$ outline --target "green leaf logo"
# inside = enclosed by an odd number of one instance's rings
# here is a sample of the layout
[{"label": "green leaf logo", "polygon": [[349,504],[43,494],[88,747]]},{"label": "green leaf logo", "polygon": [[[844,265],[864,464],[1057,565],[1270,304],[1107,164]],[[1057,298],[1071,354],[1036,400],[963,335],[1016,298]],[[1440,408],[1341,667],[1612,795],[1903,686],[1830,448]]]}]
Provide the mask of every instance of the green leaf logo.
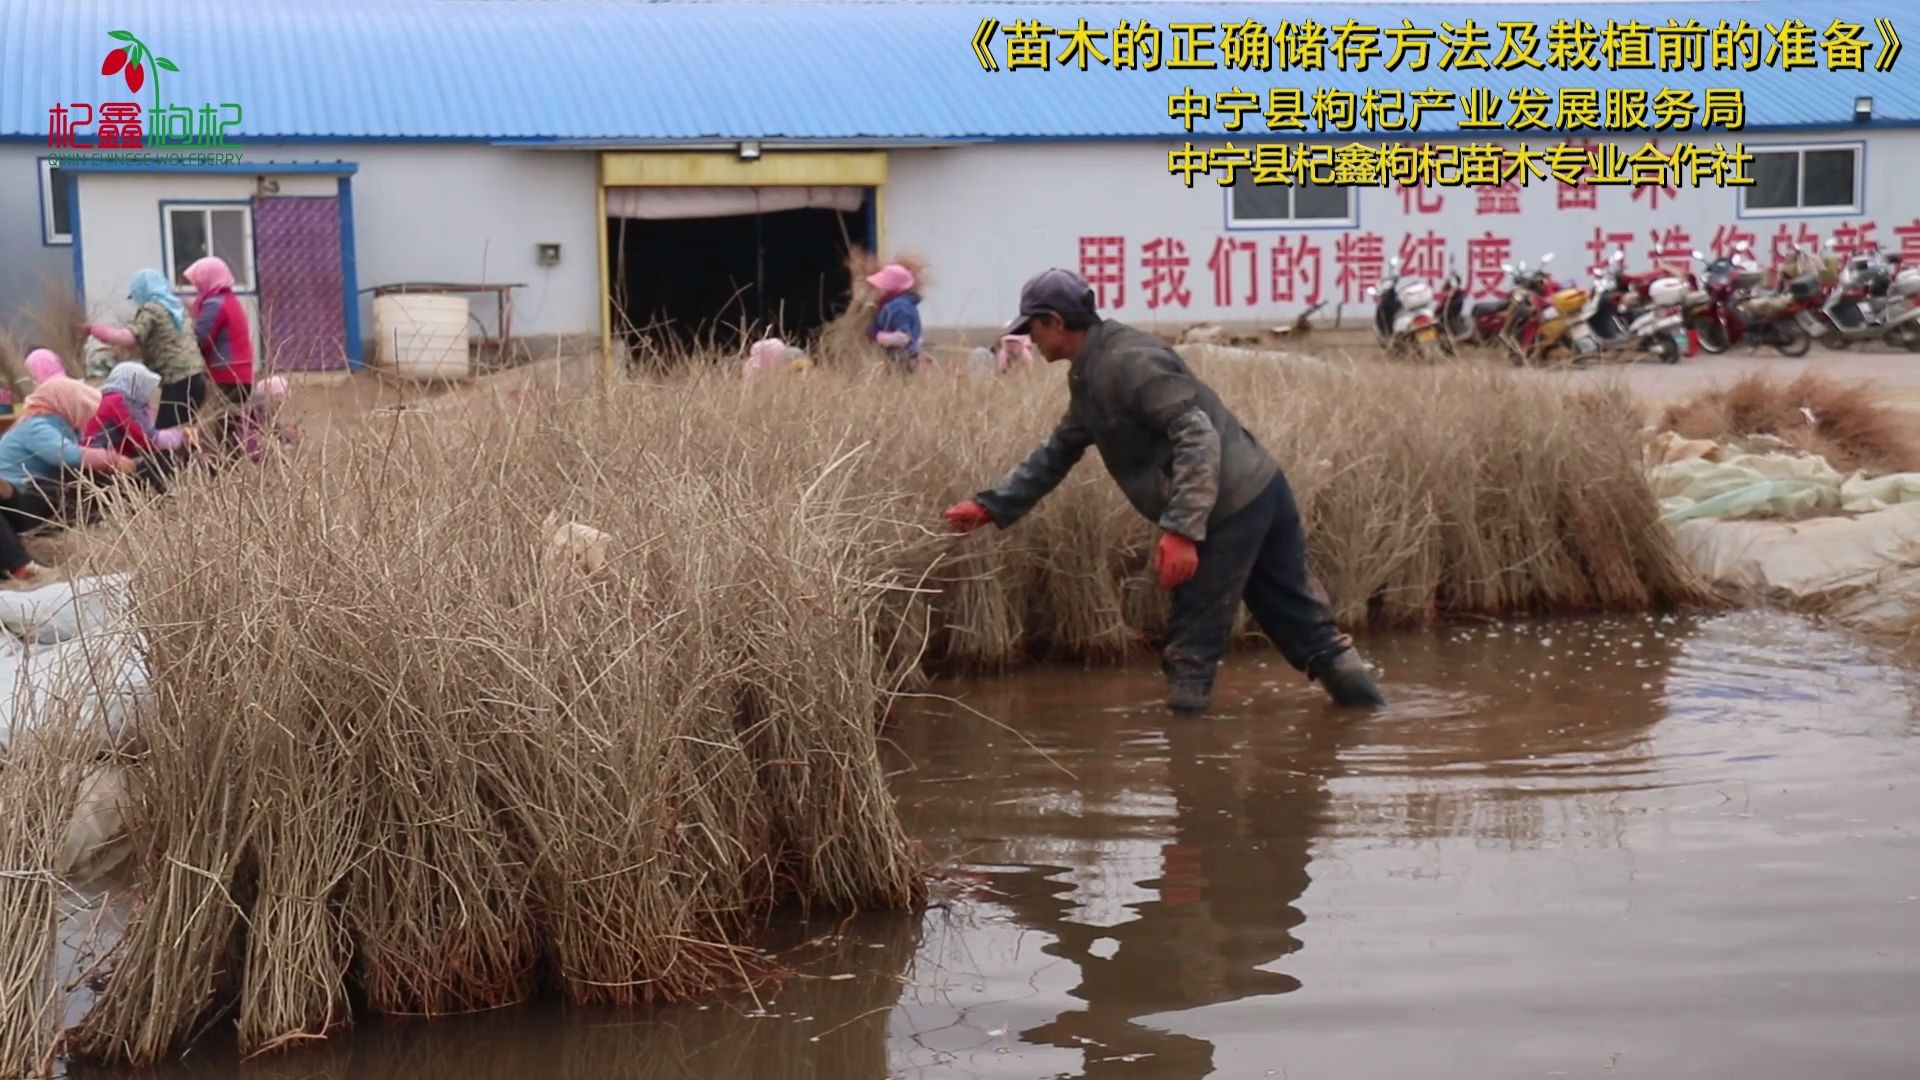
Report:
[{"label": "green leaf logo", "polygon": [[110,32],[109,36],[119,40],[131,42],[136,40],[133,34],[124,30],[115,30]]},{"label": "green leaf logo", "polygon": [[164,70],[177,73],[179,69],[173,62],[166,58],[162,57],[154,57],[155,65]]}]

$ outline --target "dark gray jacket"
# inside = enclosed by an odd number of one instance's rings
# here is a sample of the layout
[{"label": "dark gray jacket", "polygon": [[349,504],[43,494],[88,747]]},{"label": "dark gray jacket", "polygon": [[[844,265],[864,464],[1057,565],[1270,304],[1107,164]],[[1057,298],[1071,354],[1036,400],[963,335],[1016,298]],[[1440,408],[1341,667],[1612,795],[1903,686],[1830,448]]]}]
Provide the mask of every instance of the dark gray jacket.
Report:
[{"label": "dark gray jacket", "polygon": [[1001,528],[1010,528],[1065,478],[1090,445],[1097,448],[1106,467],[1135,509],[1164,529],[1198,542],[1205,540],[1208,526],[1245,508],[1267,488],[1279,471],[1277,464],[1171,347],[1152,335],[1117,322],[1103,320],[1091,329],[1069,372],[1069,409],[1050,436],[994,488],[975,497]]}]

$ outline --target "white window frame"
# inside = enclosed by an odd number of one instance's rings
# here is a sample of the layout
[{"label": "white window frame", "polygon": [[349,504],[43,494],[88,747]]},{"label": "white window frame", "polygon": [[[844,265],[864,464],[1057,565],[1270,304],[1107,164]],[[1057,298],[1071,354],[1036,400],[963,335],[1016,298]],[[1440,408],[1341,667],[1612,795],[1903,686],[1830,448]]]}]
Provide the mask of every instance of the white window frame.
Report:
[{"label": "white window frame", "polygon": [[[1348,185],[1291,185],[1297,187],[1333,188],[1346,194],[1346,212],[1343,216],[1323,218],[1241,218],[1235,215],[1233,196],[1238,183],[1253,183],[1244,177],[1236,178],[1236,185],[1224,188],[1226,226],[1229,231],[1243,231],[1289,229],[1356,229],[1359,223],[1357,189]],[[1290,213],[1296,204],[1291,194],[1289,204]]]},{"label": "white window frame", "polygon": [[69,221],[69,231],[65,233],[55,232],[55,194],[56,188],[54,176],[57,166],[52,158],[39,158],[38,162],[40,186],[40,200],[43,228],[43,246],[70,246],[74,241],[70,230],[73,222]]},{"label": "white window frame", "polygon": [[[1793,207],[1750,208],[1746,201],[1752,186],[1743,184],[1739,189],[1739,217],[1760,219],[1817,216],[1852,216],[1864,213],[1864,197],[1866,145],[1864,141],[1812,142],[1756,145],[1750,143],[1744,150],[1757,161],[1762,155],[1795,153],[1799,159],[1799,189]],[[1805,160],[1808,153],[1846,151],[1853,155],[1852,201],[1848,204],[1809,206],[1804,203],[1807,181]]]},{"label": "white window frame", "polygon": [[[170,274],[175,264],[174,217],[176,213],[197,211],[205,215],[206,233],[210,252],[212,248],[211,213],[224,211],[243,214],[244,227],[244,248],[246,252],[246,264],[243,275],[241,267],[229,266],[234,273],[233,291],[238,294],[253,294],[256,290],[257,270],[254,247],[254,222],[252,204],[233,202],[196,203],[188,201],[170,202],[162,206],[163,243],[165,264]],[[192,292],[191,285],[176,278],[172,283],[177,292]]]}]

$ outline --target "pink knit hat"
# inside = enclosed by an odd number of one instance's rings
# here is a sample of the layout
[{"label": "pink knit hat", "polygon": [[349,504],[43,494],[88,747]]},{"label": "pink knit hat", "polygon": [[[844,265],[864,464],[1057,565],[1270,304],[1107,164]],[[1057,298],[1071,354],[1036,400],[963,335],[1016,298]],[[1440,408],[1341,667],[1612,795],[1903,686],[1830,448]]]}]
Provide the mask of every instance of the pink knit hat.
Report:
[{"label": "pink knit hat", "polygon": [[278,376],[273,376],[256,383],[256,391],[264,400],[278,402],[286,400],[289,394],[289,387],[285,378]]},{"label": "pink knit hat", "polygon": [[45,348],[32,350],[26,358],[25,365],[29,373],[37,384],[46,382],[50,378],[65,374],[64,364],[58,355]]},{"label": "pink knit hat", "polygon": [[749,379],[773,369],[785,360],[787,347],[783,340],[776,338],[767,338],[754,343],[749,350],[749,355],[743,366],[743,377]]},{"label": "pink knit hat", "polygon": [[913,288],[915,279],[911,271],[897,263],[887,265],[866,278],[866,282],[885,295],[897,295]]}]

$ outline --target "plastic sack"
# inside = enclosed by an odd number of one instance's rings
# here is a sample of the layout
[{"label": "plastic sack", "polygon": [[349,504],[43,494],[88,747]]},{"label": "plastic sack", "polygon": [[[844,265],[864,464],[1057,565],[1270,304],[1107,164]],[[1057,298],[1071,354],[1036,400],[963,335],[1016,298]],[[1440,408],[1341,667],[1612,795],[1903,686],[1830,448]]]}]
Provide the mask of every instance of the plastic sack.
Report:
[{"label": "plastic sack", "polygon": [[1845,478],[1819,456],[1783,454],[1740,454],[1717,461],[1705,456],[1677,456],[1693,449],[1671,442],[1653,447],[1653,451],[1669,458],[1649,470],[1648,476],[1669,525],[1699,518],[1741,519],[1758,517],[1797,518],[1832,512],[1863,513],[1920,501],[1920,472],[1868,478],[1857,472]]},{"label": "plastic sack", "polygon": [[83,887],[104,877],[125,861],[130,852],[127,819],[134,804],[133,775],[123,767],[110,763],[93,766],[81,781],[80,794],[55,863],[56,873],[73,885]]},{"label": "plastic sack", "polygon": [[76,724],[108,746],[117,745],[130,729],[134,715],[151,693],[143,640],[133,629],[126,610],[128,579],[124,574],[54,583],[29,592],[0,592],[0,624],[8,633],[0,636],[0,748],[51,719]]},{"label": "plastic sack", "polygon": [[548,515],[542,526],[549,536],[544,555],[546,569],[551,572],[567,568],[589,576],[599,573],[606,566],[612,537],[579,521],[563,521],[557,512]]},{"label": "plastic sack", "polygon": [[1758,517],[1799,518],[1840,509],[1839,486],[1811,478],[1797,479],[1746,481],[1737,486],[1697,501],[1689,496],[1675,496],[1660,501],[1664,522],[1675,524],[1699,518],[1737,519]]},{"label": "plastic sack", "polygon": [[1901,473],[1868,478],[1856,473],[1841,484],[1841,510],[1851,513],[1861,513],[1881,510],[1899,505],[1920,502],[1920,473]]},{"label": "plastic sack", "polygon": [[121,745],[132,729],[135,717],[151,696],[150,678],[137,634],[124,630],[108,634],[90,635],[54,645],[26,648],[0,641],[0,750],[48,723],[70,724],[97,741],[104,750]]},{"label": "plastic sack", "polygon": [[1792,608],[1825,612],[1850,625],[1866,629],[1906,630],[1920,614],[1920,503],[1909,503],[1855,517],[1830,517],[1801,522],[1691,520],[1671,529],[1679,550],[1694,570],[1719,590],[1749,604],[1777,604]]},{"label": "plastic sack", "polygon": [[26,643],[46,645],[67,641],[85,634],[118,629],[127,625],[128,578],[124,575],[109,575],[51,584],[28,592],[0,592],[0,627]]}]

